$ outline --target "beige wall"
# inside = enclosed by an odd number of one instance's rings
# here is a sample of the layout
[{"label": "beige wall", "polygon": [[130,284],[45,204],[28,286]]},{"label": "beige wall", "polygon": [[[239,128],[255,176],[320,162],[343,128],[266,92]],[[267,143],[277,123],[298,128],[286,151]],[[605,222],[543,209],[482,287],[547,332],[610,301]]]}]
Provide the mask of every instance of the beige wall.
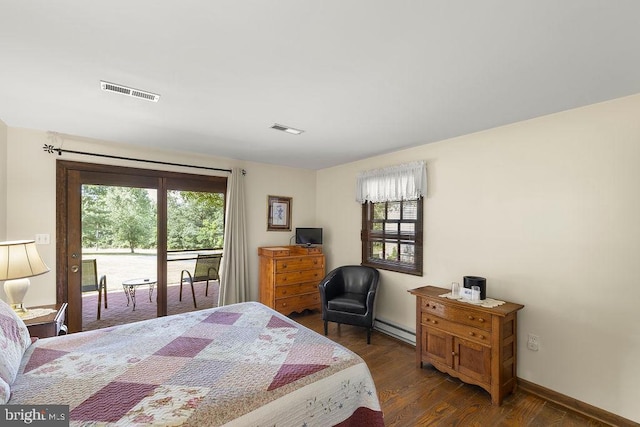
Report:
[{"label": "beige wall", "polygon": [[6,209],[7,201],[6,197],[7,185],[6,171],[7,165],[7,135],[8,129],[5,123],[0,119],[0,241],[6,241]]},{"label": "beige wall", "polygon": [[[635,421],[640,421],[640,407],[637,402],[640,373],[640,323],[637,319],[640,290],[638,276],[640,256],[640,95],[582,108],[319,171],[317,190],[318,222],[328,230],[328,267],[360,262],[359,231],[362,211],[354,199],[355,176],[359,171],[422,159],[427,161],[429,187],[425,205],[425,249],[423,278],[383,271],[377,317],[415,331],[414,299],[406,290],[430,283],[444,287],[468,274],[487,277],[488,297],[507,299],[527,306],[519,313],[518,376]],[[528,333],[540,336],[540,350],[534,353],[525,347]],[[337,205],[339,209],[322,208]]]},{"label": "beige wall", "polygon": [[[42,145],[52,143],[57,147],[63,142],[63,149],[101,153],[119,156],[222,168],[243,167],[246,171],[246,193],[248,246],[250,279],[253,299],[258,300],[258,272],[257,247],[267,245],[287,245],[294,232],[266,232],[267,195],[292,196],[292,227],[315,225],[315,171],[273,166],[259,163],[243,162],[227,159],[165,151],[134,148],[130,146],[88,140],[60,139],[52,142],[45,132],[8,127],[7,208],[7,239],[34,239],[36,234],[45,233],[51,234],[51,245],[38,245],[41,255],[52,271],[44,275],[32,278],[32,285],[24,301],[28,305],[45,304],[55,302],[55,212],[56,208],[55,167],[56,159],[101,163],[144,168],[151,168],[206,175],[207,171],[66,154],[61,157],[43,151]],[[0,297],[4,298],[4,293],[0,289]],[[2,198],[3,206],[6,198]]]}]

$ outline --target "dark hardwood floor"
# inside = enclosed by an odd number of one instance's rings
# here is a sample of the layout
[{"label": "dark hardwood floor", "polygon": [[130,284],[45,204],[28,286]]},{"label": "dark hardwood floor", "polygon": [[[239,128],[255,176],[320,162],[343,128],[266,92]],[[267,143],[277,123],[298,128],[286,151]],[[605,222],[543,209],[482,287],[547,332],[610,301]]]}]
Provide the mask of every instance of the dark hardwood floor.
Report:
[{"label": "dark hardwood floor", "polygon": [[[607,425],[573,412],[521,390],[506,398],[501,406],[493,406],[488,393],[479,387],[466,384],[429,366],[420,369],[416,367],[414,347],[376,331],[372,334],[371,345],[366,345],[366,331],[362,328],[329,323],[329,337],[360,355],[367,363],[374,379],[387,426],[483,426],[603,426]],[[290,318],[323,335],[323,324],[320,313],[293,314]]]}]

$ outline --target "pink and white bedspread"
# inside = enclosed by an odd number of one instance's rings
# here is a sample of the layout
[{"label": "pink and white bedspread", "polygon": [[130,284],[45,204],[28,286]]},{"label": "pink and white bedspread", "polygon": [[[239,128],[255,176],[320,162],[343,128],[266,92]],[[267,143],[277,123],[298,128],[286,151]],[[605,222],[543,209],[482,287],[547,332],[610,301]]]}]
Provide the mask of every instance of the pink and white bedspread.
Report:
[{"label": "pink and white bedspread", "polygon": [[8,404],[69,404],[71,425],[180,425],[201,426],[218,425],[241,426],[383,426],[383,418],[373,381],[364,360],[346,348],[258,303],[244,303],[179,315],[164,317],[100,330],[38,340],[25,351],[17,378],[11,387],[11,397]]}]

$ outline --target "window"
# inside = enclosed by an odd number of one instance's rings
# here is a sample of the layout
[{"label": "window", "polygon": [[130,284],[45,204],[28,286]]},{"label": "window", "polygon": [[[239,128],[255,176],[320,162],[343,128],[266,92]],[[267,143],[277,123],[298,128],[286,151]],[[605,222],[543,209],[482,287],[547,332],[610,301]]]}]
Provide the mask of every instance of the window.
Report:
[{"label": "window", "polygon": [[379,202],[367,202],[362,205],[362,230],[361,234],[362,246],[362,264],[377,268],[422,276],[423,244],[422,239],[423,223],[423,197],[411,200]]},{"label": "window", "polygon": [[427,187],[426,164],[423,160],[409,163],[361,172],[357,175],[356,194],[356,201],[362,204],[362,229],[361,233],[362,249],[362,265],[415,275],[422,275],[423,269],[423,201]]}]

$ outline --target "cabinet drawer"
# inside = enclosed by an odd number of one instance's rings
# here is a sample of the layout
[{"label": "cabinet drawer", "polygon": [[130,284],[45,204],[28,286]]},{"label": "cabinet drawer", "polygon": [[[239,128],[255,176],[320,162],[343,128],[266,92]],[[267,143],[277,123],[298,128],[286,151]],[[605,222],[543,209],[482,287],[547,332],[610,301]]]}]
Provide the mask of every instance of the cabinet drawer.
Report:
[{"label": "cabinet drawer", "polygon": [[295,284],[307,282],[315,282],[317,286],[320,282],[324,276],[324,269],[309,269],[311,270],[292,271],[284,273],[279,273],[275,275],[275,285]]},{"label": "cabinet drawer", "polygon": [[303,257],[294,257],[283,259],[276,260],[275,265],[275,272],[280,273],[290,271],[303,270],[314,269],[319,268],[324,269],[324,264],[322,256],[307,256]]},{"label": "cabinet drawer", "polygon": [[453,322],[430,313],[423,312],[421,316],[421,323],[428,328],[435,328],[474,342],[488,346],[491,344],[491,332],[482,329]]},{"label": "cabinet drawer", "polygon": [[491,324],[491,315],[475,309],[471,306],[467,308],[458,307],[454,307],[450,305],[446,305],[439,301],[434,299],[423,299],[421,307],[423,312],[433,314],[448,320],[461,323],[490,332],[492,327]]},{"label": "cabinet drawer", "polygon": [[312,282],[290,285],[280,285],[275,288],[275,297],[280,298],[299,295],[303,294],[314,293],[319,293],[318,286],[318,282]]},{"label": "cabinet drawer", "polygon": [[305,309],[320,309],[320,297],[319,293],[308,294],[276,299],[275,309],[280,312],[290,313],[294,311],[301,311]]}]

